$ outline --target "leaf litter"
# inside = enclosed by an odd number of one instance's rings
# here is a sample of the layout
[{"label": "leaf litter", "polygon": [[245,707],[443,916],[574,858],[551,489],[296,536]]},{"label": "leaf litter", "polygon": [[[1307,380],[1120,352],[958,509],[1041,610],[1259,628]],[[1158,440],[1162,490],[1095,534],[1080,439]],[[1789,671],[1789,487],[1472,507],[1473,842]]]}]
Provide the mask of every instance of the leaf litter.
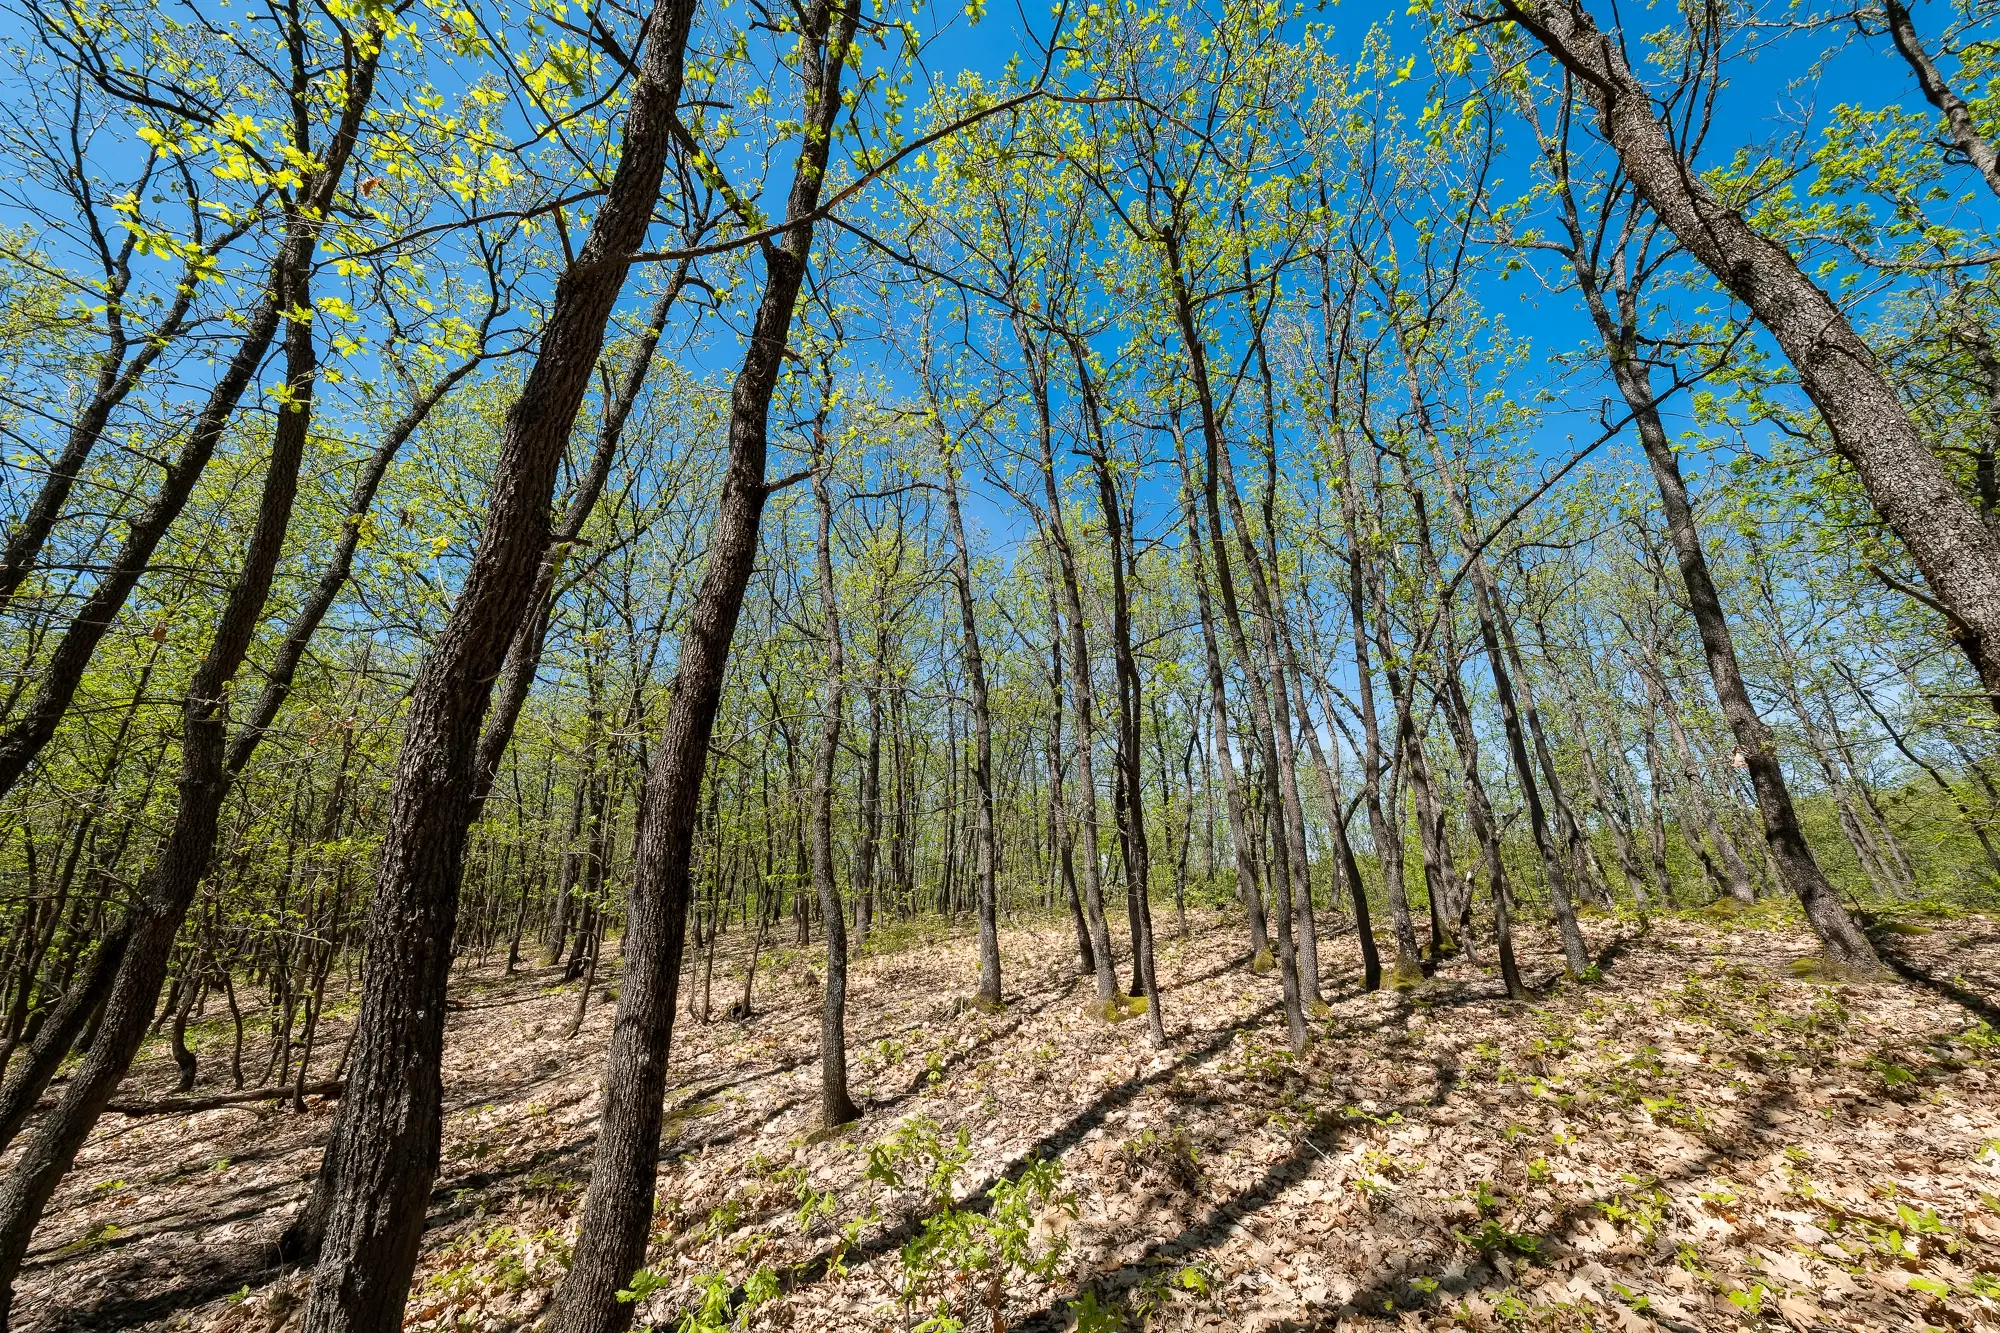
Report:
[{"label": "leaf litter", "polygon": [[[1523,965],[1544,989],[1529,1003],[1506,1003],[1486,956],[1449,959],[1417,990],[1361,992],[1352,941],[1327,935],[1328,1005],[1303,1056],[1288,1052],[1274,977],[1252,974],[1239,922],[1197,913],[1188,939],[1161,938],[1158,963],[1169,1048],[1153,1050],[1142,1023],[1092,1020],[1065,923],[1021,925],[1003,935],[1009,1003],[993,1015],[953,1001],[975,965],[968,935],[909,929],[855,961],[849,1000],[850,1063],[860,1123],[818,1135],[817,949],[766,951],[749,1020],[677,1023],[652,1248],[627,1292],[641,1328],[855,1330],[1613,1329],[1968,1329],[2000,1326],[2000,1033],[1982,1019],[2000,971],[2000,926],[1977,917],[1890,939],[1906,978],[1830,984],[1797,965],[1811,937],[1783,919],[1592,919],[1593,940],[1614,956],[1595,985],[1559,984],[1553,941],[1524,930]],[[18,1286],[18,1328],[277,1332],[297,1326],[310,1272],[277,1264],[272,1243],[308,1193],[334,1104],[311,1098],[303,1115],[278,1102],[102,1122],[55,1200]],[[490,964],[458,977],[447,1047],[444,1146],[406,1329],[531,1329],[564,1272],[588,1173],[611,1002],[595,1002],[579,1035],[564,1041],[576,995],[556,968],[501,976]],[[162,1043],[137,1062],[127,1095],[168,1096],[175,1069]],[[222,1030],[196,1028],[205,1090],[216,1088]],[[348,1016],[334,1013],[324,1046],[338,1051]]]}]

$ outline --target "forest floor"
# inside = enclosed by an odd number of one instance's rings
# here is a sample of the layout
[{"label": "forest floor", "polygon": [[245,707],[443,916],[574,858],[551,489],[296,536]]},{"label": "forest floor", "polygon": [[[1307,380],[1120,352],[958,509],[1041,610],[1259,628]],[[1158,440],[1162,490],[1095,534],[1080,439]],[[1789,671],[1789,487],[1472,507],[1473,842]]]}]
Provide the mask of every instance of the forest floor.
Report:
[{"label": "forest floor", "polygon": [[[1831,985],[1799,973],[1811,939],[1775,917],[1589,920],[1604,979],[1559,987],[1552,939],[1524,930],[1524,965],[1540,996],[1512,1005],[1476,961],[1451,960],[1420,990],[1362,993],[1351,938],[1327,941],[1328,1000],[1304,1057],[1287,1053],[1275,979],[1250,974],[1240,923],[1202,912],[1185,940],[1163,916],[1159,968],[1169,1048],[1152,1049],[1143,1017],[1108,1025],[1089,1019],[1066,921],[1006,931],[1007,1009],[991,1016],[954,1003],[971,986],[973,943],[964,935],[907,936],[857,962],[848,1012],[858,1125],[818,1140],[817,967],[813,948],[766,951],[751,1020],[682,1023],[675,1039],[654,1251],[634,1293],[641,1327],[847,1329],[1002,1329],[1502,1328],[1859,1330],[2000,1327],[2000,1039],[1980,1018],[2000,996],[2000,924],[1978,917],[1880,936],[1901,958],[1906,980]],[[272,1333],[296,1325],[309,1274],[272,1267],[269,1244],[305,1195],[333,1109],[315,1100],[304,1115],[276,1103],[143,1118],[107,1117],[54,1202],[19,1287],[16,1329],[141,1328]],[[595,1005],[576,1038],[564,1040],[577,994],[552,968],[502,977],[498,964],[465,971],[450,1021],[443,1158],[406,1328],[490,1330],[530,1327],[562,1272],[587,1174],[610,1006]],[[165,1096],[173,1066],[162,1045],[149,1047],[124,1096]],[[226,1028],[201,1028],[202,1090],[226,1089]],[[727,951],[715,977],[718,1010],[738,988]]]}]

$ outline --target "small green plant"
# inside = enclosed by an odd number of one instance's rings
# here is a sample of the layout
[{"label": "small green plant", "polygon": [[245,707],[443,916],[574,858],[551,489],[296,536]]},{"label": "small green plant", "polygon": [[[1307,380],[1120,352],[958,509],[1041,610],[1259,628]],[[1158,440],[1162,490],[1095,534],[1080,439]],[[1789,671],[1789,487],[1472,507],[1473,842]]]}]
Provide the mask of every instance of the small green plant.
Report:
[{"label": "small green plant", "polygon": [[619,1303],[630,1304],[643,1300],[657,1291],[671,1285],[671,1280],[658,1274],[647,1268],[641,1268],[633,1274],[628,1287],[617,1290],[614,1294]]},{"label": "small green plant", "polygon": [[1540,1252],[1540,1240],[1532,1234],[1512,1232],[1495,1219],[1490,1217],[1482,1220],[1479,1226],[1468,1232],[1455,1232],[1456,1237],[1461,1243],[1486,1255],[1509,1250],[1530,1258],[1538,1256]]},{"label": "small green plant", "polygon": [[988,1191],[989,1208],[983,1214],[946,1205],[927,1217],[900,1253],[904,1309],[909,1312],[926,1305],[932,1312],[926,1324],[937,1333],[956,1327],[967,1301],[979,1301],[997,1325],[1007,1277],[1018,1273],[1046,1281],[1053,1277],[1067,1249],[1060,1237],[1038,1244],[1033,1233],[1037,1216],[1052,1208],[1076,1217],[1077,1207],[1074,1195],[1062,1189],[1060,1162],[1037,1157],[1025,1166],[1017,1179],[997,1181]]},{"label": "small green plant", "polygon": [[1655,1122],[1701,1135],[1713,1131],[1714,1117],[1703,1108],[1684,1101],[1676,1096],[1669,1095],[1665,1097],[1648,1097],[1640,1099],[1642,1107]]},{"label": "small green plant", "polygon": [[810,1233],[819,1220],[831,1218],[837,1209],[837,1197],[832,1190],[816,1191],[802,1181],[795,1194],[799,1205],[796,1215],[797,1224],[802,1233]]},{"label": "small green plant", "polygon": [[1598,1204],[1600,1212],[1611,1222],[1629,1224],[1644,1241],[1650,1242],[1657,1236],[1671,1202],[1670,1197],[1653,1181],[1628,1175],[1625,1181],[1638,1187]]},{"label": "small green plant", "polygon": [[78,1240],[56,1251],[54,1257],[61,1258],[72,1257],[106,1244],[124,1234],[123,1230],[115,1224],[105,1223]]},{"label": "small green plant", "polygon": [[1952,1040],[1978,1050],[2000,1050],[2000,1031],[1996,1031],[1991,1025],[1985,1022],[1980,1022],[1973,1027],[1955,1036]]},{"label": "small green plant", "polygon": [[1739,1196],[1731,1181],[1724,1178],[1701,1192],[1700,1197],[1703,1203],[1718,1212],[1724,1212],[1734,1207],[1739,1201]]},{"label": "small green plant", "polygon": [[[728,1333],[735,1328],[746,1326],[750,1315],[756,1308],[779,1294],[777,1274],[766,1264],[757,1268],[744,1283],[744,1295],[740,1307],[733,1307],[734,1284],[726,1272],[719,1271],[706,1274],[696,1280],[698,1295],[696,1304],[685,1312],[673,1326],[675,1333]],[[626,1293],[620,1290],[616,1298],[626,1301]]]},{"label": "small green plant", "polygon": [[1769,1290],[1761,1283],[1753,1283],[1746,1288],[1727,1292],[1727,1299],[1747,1314],[1754,1316],[1761,1314],[1765,1297]]},{"label": "small green plant", "polygon": [[[710,1273],[696,1279],[701,1299],[674,1324],[674,1333],[727,1333],[730,1326],[730,1297],[736,1288],[725,1273]],[[623,1302],[627,1295],[621,1290],[617,1297]]]},{"label": "small green plant", "polygon": [[1137,1315],[1143,1328],[1151,1328],[1156,1315],[1168,1308],[1175,1296],[1185,1293],[1201,1297],[1211,1291],[1211,1278],[1198,1267],[1187,1266],[1174,1273],[1163,1269],[1151,1275],[1137,1286],[1130,1302],[1133,1313]]},{"label": "small green plant", "polygon": [[1094,1291],[1086,1289],[1080,1299],[1069,1302],[1069,1309],[1074,1320],[1075,1333],[1117,1333],[1126,1327],[1123,1314],[1115,1308],[1100,1304]]},{"label": "small green plant", "polygon": [[1908,1089],[1916,1080],[1916,1076],[1911,1070],[1889,1058],[1886,1054],[1878,1052],[1869,1056],[1864,1065],[1880,1082],[1885,1089],[1892,1092]]},{"label": "small green plant", "polygon": [[726,1199],[711,1211],[700,1233],[701,1238],[705,1243],[734,1232],[740,1224],[744,1215],[742,1204],[735,1199]]},{"label": "small green plant", "polygon": [[956,1182],[971,1158],[968,1130],[961,1127],[953,1139],[947,1139],[941,1127],[928,1117],[919,1115],[904,1122],[894,1133],[868,1147],[865,1178],[894,1193],[920,1180],[932,1202],[949,1202]]},{"label": "small green plant", "polygon": [[1536,1184],[1547,1184],[1553,1177],[1553,1171],[1546,1157],[1537,1157],[1529,1162],[1526,1169],[1529,1179]]},{"label": "small green plant", "polygon": [[860,1244],[860,1234],[879,1219],[879,1215],[872,1210],[865,1216],[854,1220],[842,1226],[827,1262],[828,1274],[837,1279],[846,1275],[849,1271],[845,1261],[846,1255]]}]

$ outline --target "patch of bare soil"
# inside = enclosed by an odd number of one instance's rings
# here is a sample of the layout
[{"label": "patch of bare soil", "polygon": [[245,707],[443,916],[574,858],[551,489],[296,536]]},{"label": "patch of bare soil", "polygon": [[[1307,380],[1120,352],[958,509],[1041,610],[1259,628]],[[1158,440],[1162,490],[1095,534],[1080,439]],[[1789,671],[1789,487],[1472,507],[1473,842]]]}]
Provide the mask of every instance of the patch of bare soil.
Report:
[{"label": "patch of bare soil", "polygon": [[[1327,941],[1328,1001],[1304,1057],[1287,1052],[1275,979],[1251,974],[1240,926],[1204,916],[1189,939],[1162,938],[1159,963],[1169,1050],[1152,1050],[1141,1019],[1107,1025],[1085,1017],[1067,924],[1007,931],[1008,1007],[991,1015],[958,1004],[975,967],[969,938],[912,939],[857,963],[850,1000],[851,1065],[864,1121],[833,1137],[817,1136],[817,963],[812,948],[766,952],[749,1021],[682,1022],[676,1040],[655,1245],[631,1292],[642,1327],[980,1330],[1325,1328],[1900,1329],[2000,1327],[2000,1035],[1979,1017],[2000,988],[2000,930],[1986,920],[1882,938],[1904,975],[1882,983],[1828,983],[1797,967],[1811,940],[1785,924],[1676,918],[1586,923],[1605,960],[1604,980],[1509,1005],[1480,957],[1451,960],[1420,990],[1361,993],[1351,943]],[[308,1275],[275,1267],[269,1245],[306,1193],[333,1109],[315,1101],[304,1115],[275,1103],[133,1119],[107,1116],[53,1205],[16,1299],[20,1328],[276,1331],[295,1325]],[[503,978],[491,966],[467,973],[451,1020],[444,1153],[407,1328],[501,1330],[531,1327],[563,1270],[589,1163],[609,1005],[565,1041],[576,993],[550,970]],[[173,1066],[150,1048],[124,1097],[166,1096]],[[1552,986],[1558,960],[1538,936],[1524,958],[1531,978]],[[714,992],[736,993],[726,954]]]}]

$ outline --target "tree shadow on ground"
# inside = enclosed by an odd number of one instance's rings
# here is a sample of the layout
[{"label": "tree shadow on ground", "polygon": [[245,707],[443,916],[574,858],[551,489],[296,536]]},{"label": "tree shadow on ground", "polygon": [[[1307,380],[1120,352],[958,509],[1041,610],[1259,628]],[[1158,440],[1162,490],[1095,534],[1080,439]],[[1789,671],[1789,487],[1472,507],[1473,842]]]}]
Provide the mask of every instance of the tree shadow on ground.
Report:
[{"label": "tree shadow on ground", "polygon": [[[1143,1326],[1139,1300],[1148,1279],[1161,1269],[1180,1265],[1223,1242],[1234,1228],[1275,1202],[1339,1144],[1340,1126],[1320,1123],[1296,1137],[1292,1151],[1271,1164],[1255,1183],[1208,1208],[1199,1220],[1174,1235],[1149,1243],[1138,1255],[1078,1286],[1074,1299],[1089,1290],[1100,1308],[1114,1311],[1131,1326]],[[1416,1311],[1435,1306],[1441,1295],[1463,1296],[1490,1283],[1497,1275],[1490,1254],[1457,1237],[1454,1246],[1463,1252],[1463,1262],[1444,1264],[1444,1275],[1426,1272],[1451,1255],[1451,1248],[1387,1266],[1338,1304],[1302,1315],[1291,1327],[1331,1332],[1357,1316],[1381,1316],[1388,1311]],[[1746,1109],[1743,1126],[1726,1145],[1711,1145],[1669,1173],[1653,1177],[1652,1183],[1696,1177],[1732,1158],[1738,1146],[1772,1124],[1771,1115],[1791,1101],[1789,1089],[1775,1079],[1764,1095]],[[1614,1191],[1568,1202],[1532,1236],[1538,1264],[1554,1264],[1570,1253],[1566,1238],[1618,1197]],[[1057,1333],[1068,1326],[1071,1298],[1061,1297],[1009,1326],[1016,1333]],[[1435,1064],[1435,1086],[1429,1098],[1409,1101],[1392,1110],[1407,1117],[1444,1104],[1457,1084],[1458,1070],[1441,1062]],[[1412,1285],[1422,1278],[1438,1284],[1429,1292]],[[1669,1319],[1662,1326],[1685,1329]]]},{"label": "tree shadow on ground", "polygon": [[[953,1206],[964,1213],[983,1214],[991,1207],[991,1189],[1000,1182],[1017,1182],[1033,1162],[1060,1155],[1079,1144],[1091,1131],[1103,1125],[1112,1112],[1128,1105],[1149,1087],[1170,1081],[1177,1074],[1216,1057],[1231,1046],[1239,1033],[1256,1029],[1280,1012],[1280,1006],[1272,1003],[1215,1031],[1208,1039],[1160,1069],[1114,1083],[1082,1109],[1016,1156],[1004,1169],[978,1185]],[[830,1249],[788,1270],[780,1278],[781,1291],[789,1293],[826,1278],[836,1265],[853,1266],[896,1251],[919,1232],[927,1213],[917,1212],[855,1246]],[[731,1310],[739,1309],[745,1293],[740,1286],[732,1293]]]},{"label": "tree shadow on ground", "polygon": [[2000,1026],[2000,1005],[1953,979],[1939,976],[1911,957],[1895,943],[1895,936],[1878,923],[1867,927],[1867,934],[1885,965],[1905,981],[1955,1003],[1989,1025]]}]

